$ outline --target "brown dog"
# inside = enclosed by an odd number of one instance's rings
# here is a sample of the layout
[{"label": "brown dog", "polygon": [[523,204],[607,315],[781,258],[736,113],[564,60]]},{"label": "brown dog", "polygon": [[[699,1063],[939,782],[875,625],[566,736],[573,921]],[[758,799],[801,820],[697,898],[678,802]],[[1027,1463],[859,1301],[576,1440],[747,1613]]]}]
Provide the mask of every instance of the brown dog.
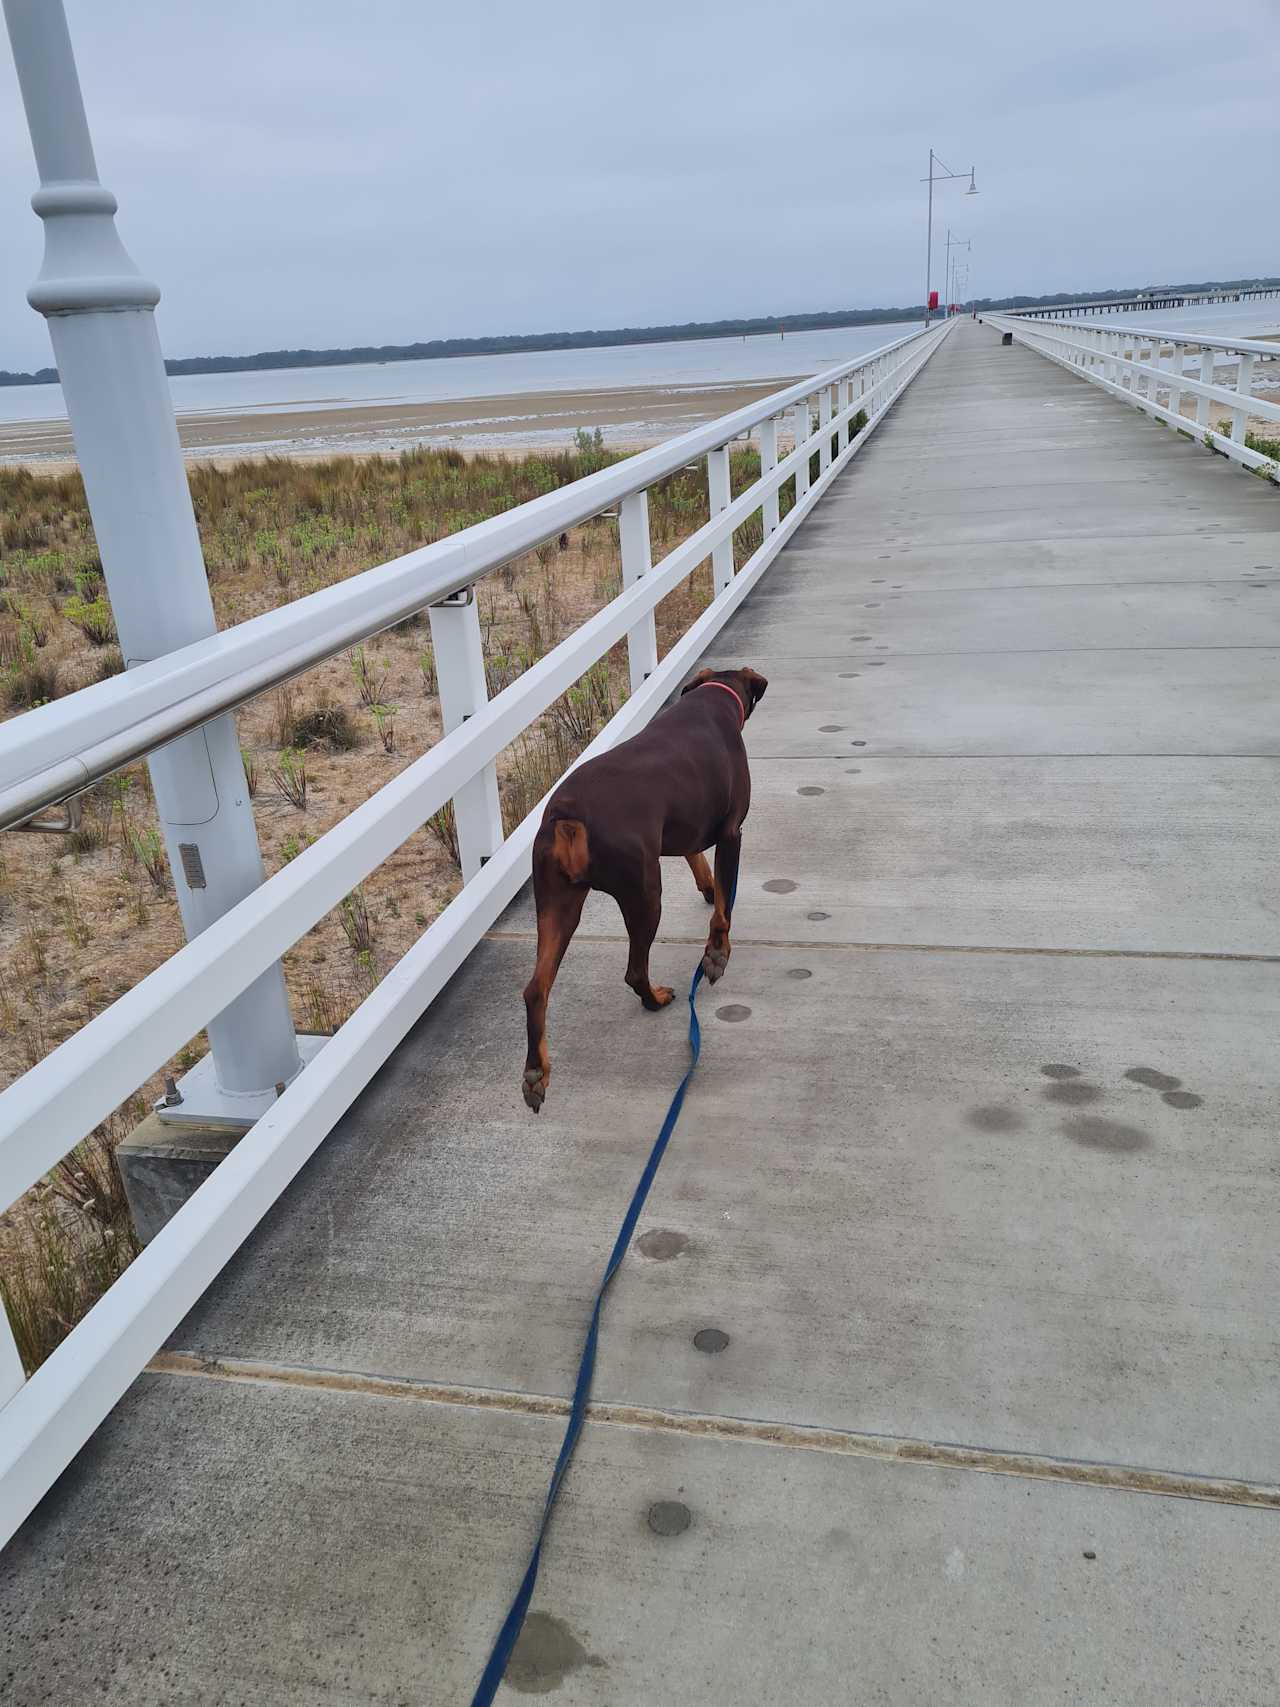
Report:
[{"label": "brown dog", "polygon": [[[768,686],[763,676],[748,668],[729,671],[702,670],[684,689],[679,700],[656,716],[643,732],[573,771],[551,797],[533,848],[533,877],[538,929],[536,968],[525,992],[529,1049],[523,1081],[524,1101],[537,1113],[544,1100],[551,1072],[544,1028],[549,993],[590,889],[611,894],[620,907],[631,944],[625,980],[649,1011],[671,1003],[673,990],[650,984],[648,961],[661,916],[661,856],[685,856],[705,901],[714,907],[702,968],[711,983],[723,975],[730,953],[731,898],[736,886],[743,823],[750,804],[750,778],[741,729]],[[714,876],[704,854],[715,846]]]}]

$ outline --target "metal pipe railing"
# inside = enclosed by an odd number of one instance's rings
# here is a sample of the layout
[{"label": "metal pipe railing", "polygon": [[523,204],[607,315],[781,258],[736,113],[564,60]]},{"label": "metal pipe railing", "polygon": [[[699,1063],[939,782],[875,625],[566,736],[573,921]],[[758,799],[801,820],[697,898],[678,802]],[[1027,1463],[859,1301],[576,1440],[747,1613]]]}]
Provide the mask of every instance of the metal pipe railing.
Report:
[{"label": "metal pipe railing", "polygon": [[21,822],[177,737],[455,593],[547,540],[613,507],[799,404],[807,411],[810,397],[850,374],[863,371],[929,335],[919,330],[561,489],[236,626],[29,712],[0,728],[0,830]]},{"label": "metal pipe railing", "polygon": [[[1237,462],[1280,483],[1280,462],[1245,443],[1249,415],[1280,426],[1280,403],[1254,394],[1259,364],[1280,361],[1280,346],[1260,340],[1222,338],[1184,328],[1086,325],[1074,320],[1032,322],[1009,315],[985,314],[983,320],[1061,366],[1180,431],[1191,434]],[[1218,360],[1220,353],[1235,358],[1235,385],[1219,384],[1214,377],[1217,367],[1232,365]],[[1210,425],[1210,405],[1230,411],[1229,432],[1223,433]],[[1180,401],[1185,392],[1198,399],[1195,419],[1181,414]],[[1199,352],[1198,370],[1187,366],[1189,348]],[[1166,347],[1170,350],[1167,367],[1163,360]]]}]

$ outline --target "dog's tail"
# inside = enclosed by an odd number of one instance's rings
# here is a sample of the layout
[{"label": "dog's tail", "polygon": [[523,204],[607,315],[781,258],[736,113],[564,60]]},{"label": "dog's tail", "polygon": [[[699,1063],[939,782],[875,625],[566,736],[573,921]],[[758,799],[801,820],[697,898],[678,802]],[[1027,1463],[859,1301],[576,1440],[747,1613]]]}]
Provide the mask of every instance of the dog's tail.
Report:
[{"label": "dog's tail", "polygon": [[565,818],[554,822],[552,855],[567,879],[573,883],[583,883],[586,879],[590,861],[586,826],[582,821]]}]

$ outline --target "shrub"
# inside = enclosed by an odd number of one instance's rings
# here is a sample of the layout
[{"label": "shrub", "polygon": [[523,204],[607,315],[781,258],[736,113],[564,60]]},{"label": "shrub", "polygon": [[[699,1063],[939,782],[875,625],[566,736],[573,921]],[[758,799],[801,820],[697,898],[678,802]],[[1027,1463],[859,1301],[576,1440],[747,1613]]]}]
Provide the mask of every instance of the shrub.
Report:
[{"label": "shrub", "polygon": [[42,659],[12,666],[5,674],[5,689],[8,705],[15,710],[29,709],[57,698],[59,693],[59,678],[56,664]]},{"label": "shrub", "polygon": [[110,646],[104,650],[94,663],[93,680],[98,681],[106,680],[124,671],[124,662],[122,654],[118,646]]},{"label": "shrub", "polygon": [[426,827],[445,851],[456,869],[461,870],[461,861],[455,812],[452,800],[448,802],[426,820]]},{"label": "shrub", "polygon": [[300,750],[286,747],[281,753],[279,763],[271,772],[272,779],[281,793],[299,810],[307,810],[308,778],[304,755]]},{"label": "shrub", "polygon": [[113,616],[105,598],[100,594],[92,598],[76,597],[67,600],[62,608],[62,614],[97,648],[116,644],[118,639]]},{"label": "shrub", "polygon": [[126,830],[126,846],[133,859],[142,866],[157,891],[163,894],[167,888],[168,872],[164,845],[160,834],[154,829],[135,830],[130,828]]},{"label": "shrub", "polygon": [[10,1213],[5,1265],[0,1274],[0,1301],[7,1312],[24,1369],[32,1374],[128,1265],[139,1250],[115,1157],[115,1145],[125,1125],[140,1112],[136,1108],[98,1128],[54,1169],[48,1180]]},{"label": "shrub", "polygon": [[339,906],[339,922],[353,954],[358,956],[372,953],[374,945],[373,923],[363,891],[358,887],[343,899]]},{"label": "shrub", "polygon": [[323,747],[335,752],[353,751],[360,743],[360,734],[352,717],[345,707],[321,698],[316,704],[291,712],[282,745],[294,748]]}]

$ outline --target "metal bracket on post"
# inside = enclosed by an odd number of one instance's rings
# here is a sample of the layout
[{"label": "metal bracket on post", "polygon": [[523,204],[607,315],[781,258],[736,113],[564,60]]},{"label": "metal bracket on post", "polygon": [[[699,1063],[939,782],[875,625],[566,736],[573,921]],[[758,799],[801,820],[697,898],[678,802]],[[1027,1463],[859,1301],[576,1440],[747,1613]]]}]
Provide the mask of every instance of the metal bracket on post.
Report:
[{"label": "metal bracket on post", "polygon": [[[729,449],[727,444],[707,453],[707,472],[709,511],[711,519],[724,512],[731,502],[731,486]],[[734,574],[734,560],[733,541],[731,536],[712,548],[714,592],[717,596],[731,585]]]},{"label": "metal bracket on post", "polygon": [[[761,423],[760,430],[761,439],[760,456],[762,476],[776,471],[778,459],[778,417],[770,417]],[[763,524],[766,537],[778,529],[780,522],[779,493],[776,487],[763,499]]]},{"label": "metal bracket on post", "polygon": [[[469,586],[428,608],[444,732],[450,734],[487,703],[488,697],[479,615],[473,588]],[[460,788],[453,798],[460,860],[464,881],[469,881],[502,844],[503,832],[495,763],[491,762]]]},{"label": "metal bracket on post", "polygon": [[40,814],[11,827],[15,833],[63,835],[70,834],[80,828],[82,821],[82,797],[77,795],[60,803],[61,818],[53,818]]},{"label": "metal bracket on post", "polygon": [[[622,575],[624,588],[631,586],[652,569],[652,552],[647,491],[640,491],[623,499],[620,506],[619,529]],[[655,614],[650,608],[627,636],[630,684],[633,695],[658,666]]]}]

